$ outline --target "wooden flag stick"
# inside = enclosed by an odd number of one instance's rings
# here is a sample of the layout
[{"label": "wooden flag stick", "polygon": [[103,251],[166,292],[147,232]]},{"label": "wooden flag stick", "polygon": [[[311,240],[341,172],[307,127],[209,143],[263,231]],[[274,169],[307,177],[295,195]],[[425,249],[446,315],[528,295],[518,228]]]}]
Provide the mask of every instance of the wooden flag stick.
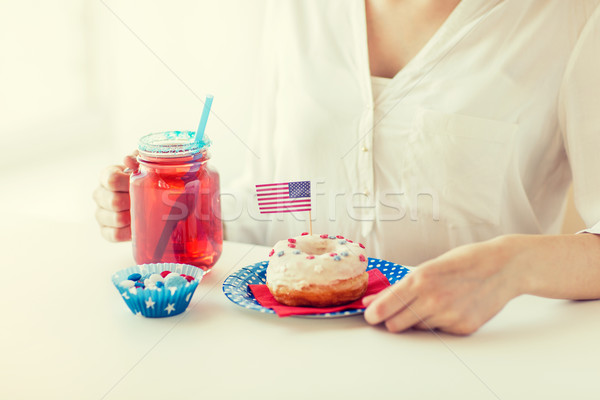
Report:
[{"label": "wooden flag stick", "polygon": [[308,211],[309,219],[309,234],[312,235],[312,221],[311,210]]}]

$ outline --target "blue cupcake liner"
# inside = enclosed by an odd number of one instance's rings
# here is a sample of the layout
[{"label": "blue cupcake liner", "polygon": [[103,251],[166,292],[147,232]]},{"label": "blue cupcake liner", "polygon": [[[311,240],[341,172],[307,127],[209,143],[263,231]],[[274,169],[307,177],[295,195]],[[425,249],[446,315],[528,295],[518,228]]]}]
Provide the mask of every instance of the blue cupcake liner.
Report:
[{"label": "blue cupcake liner", "polygon": [[[154,264],[145,264],[133,266],[116,272],[112,277],[112,281],[121,296],[133,314],[153,318],[170,317],[181,313],[186,310],[197,287],[204,274],[204,271],[192,265],[172,263],[156,263]],[[125,288],[120,286],[120,283],[128,278],[132,273],[140,273],[142,276],[149,273],[160,273],[165,270],[194,277],[194,280],[180,287],[166,287],[154,289]]]}]

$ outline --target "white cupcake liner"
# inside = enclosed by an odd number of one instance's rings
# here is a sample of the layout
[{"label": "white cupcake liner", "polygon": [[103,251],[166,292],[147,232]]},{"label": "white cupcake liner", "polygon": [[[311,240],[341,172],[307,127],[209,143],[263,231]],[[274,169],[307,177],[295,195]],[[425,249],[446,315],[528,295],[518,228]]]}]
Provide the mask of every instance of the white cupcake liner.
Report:
[{"label": "white cupcake liner", "polygon": [[[156,263],[154,264],[145,264],[133,266],[116,272],[112,277],[112,281],[121,296],[131,311],[136,315],[140,314],[146,317],[155,318],[168,317],[180,314],[186,309],[190,302],[193,294],[204,274],[204,271],[192,265],[172,263]],[[128,278],[132,273],[140,273],[142,276],[148,273],[160,273],[165,270],[194,277],[194,280],[180,287],[167,287],[152,289],[127,288],[120,286],[120,283]]]}]

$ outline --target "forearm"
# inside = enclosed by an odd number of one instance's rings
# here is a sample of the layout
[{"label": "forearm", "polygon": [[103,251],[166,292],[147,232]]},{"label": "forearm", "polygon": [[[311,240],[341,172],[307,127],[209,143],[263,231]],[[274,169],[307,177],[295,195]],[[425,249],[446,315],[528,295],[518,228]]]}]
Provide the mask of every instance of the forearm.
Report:
[{"label": "forearm", "polygon": [[600,235],[586,234],[576,235],[508,235],[497,240],[507,257],[506,268],[512,269],[514,273],[510,274],[517,280],[516,284],[520,293],[552,298],[575,299],[600,299]]}]

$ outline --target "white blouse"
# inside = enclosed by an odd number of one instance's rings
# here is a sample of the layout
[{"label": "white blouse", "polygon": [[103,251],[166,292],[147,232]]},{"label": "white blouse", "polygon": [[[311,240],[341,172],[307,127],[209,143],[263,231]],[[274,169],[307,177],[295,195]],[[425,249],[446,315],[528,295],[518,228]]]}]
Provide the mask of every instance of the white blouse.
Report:
[{"label": "white blouse", "polygon": [[392,79],[384,77],[375,76],[371,76],[371,81],[372,95],[373,101],[376,105],[378,103],[378,99],[381,94],[390,83]]},{"label": "white blouse", "polygon": [[228,239],[269,245],[309,229],[305,213],[259,215],[253,184],[303,180],[312,180],[314,232],[340,234],[365,243],[370,255],[413,266],[453,247],[509,233],[557,234],[562,220],[566,191],[573,177],[576,207],[592,233],[600,233],[600,13],[599,0],[463,0],[423,49],[375,97],[368,61],[364,0],[277,0],[269,8],[254,117],[244,175],[234,186],[225,187],[223,200]]}]

